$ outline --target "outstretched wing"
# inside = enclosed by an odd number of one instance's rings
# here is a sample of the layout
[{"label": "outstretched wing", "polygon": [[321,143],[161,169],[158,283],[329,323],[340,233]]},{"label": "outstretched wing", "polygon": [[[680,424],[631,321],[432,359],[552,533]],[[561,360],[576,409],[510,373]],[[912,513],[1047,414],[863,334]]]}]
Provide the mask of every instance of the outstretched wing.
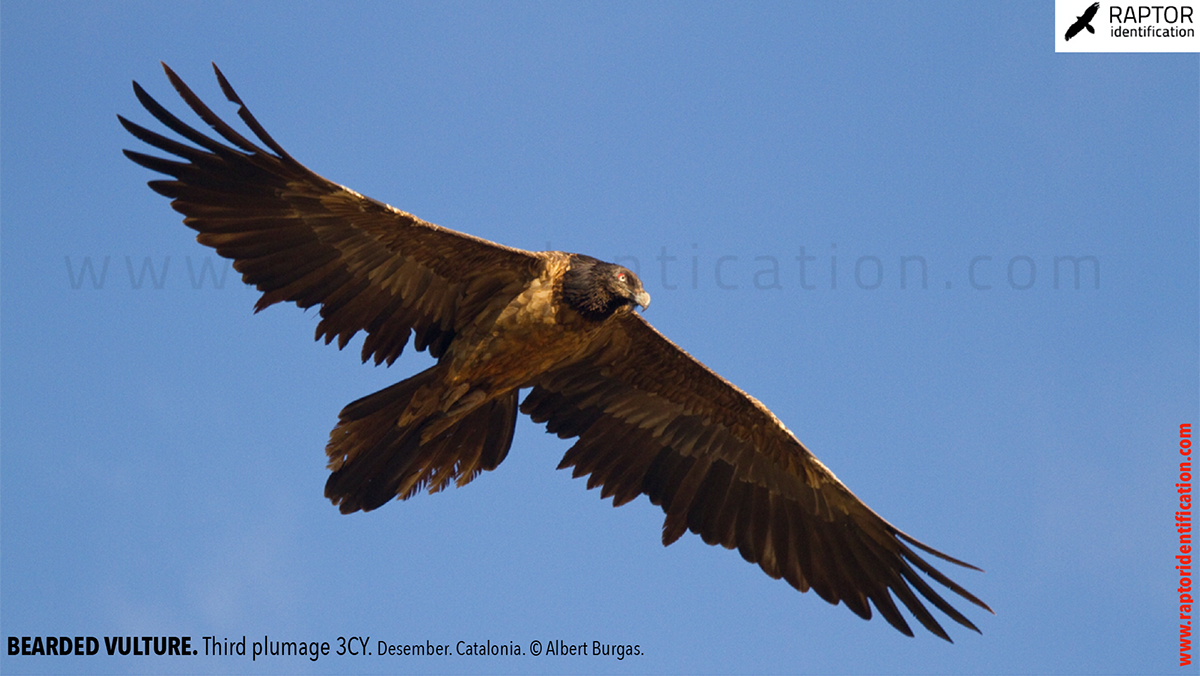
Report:
[{"label": "outstretched wing", "polygon": [[255,311],[281,301],[291,301],[303,308],[321,305],[316,337],[343,347],[359,331],[367,332],[361,358],[393,363],[415,331],[414,347],[440,357],[456,334],[488,312],[497,311],[536,275],[541,259],[534,254],[442,228],[322,178],[293,159],[260,126],[214,64],[214,70],[227,100],[239,105],[238,115],[268,151],[245,138],[213,113],[164,63],[165,73],[182,98],[226,143],[210,138],[176,118],[134,82],[136,97],[155,119],[195,146],[170,139],[118,116],[122,125],[135,137],[184,161],[165,159],[127,150],[124,154],[136,163],[173,178],[148,182],[152,189],[172,199],[171,206],[185,216],[184,223],[200,233],[196,239],[230,260],[246,282],[263,292]]},{"label": "outstretched wing", "polygon": [[709,544],[733,548],[774,578],[783,578],[800,591],[812,589],[829,603],[843,602],[863,619],[872,617],[869,601],[898,631],[913,635],[893,600],[894,595],[931,633],[950,639],[915,592],[961,625],[979,630],[921,577],[917,570],[982,608],[988,606],[930,565],[913,547],[953,563],[975,569],[921,543],[890,525],[848,490],[767,408],[674,345],[633,312],[610,319],[611,335],[588,359],[545,375],[536,384],[520,409],[562,438],[579,437],[558,467],[573,467],[576,478],[589,474],[588,487],[602,486],[601,495],[621,505],[644,493],[666,513],[662,538],[667,546],[689,529]]}]

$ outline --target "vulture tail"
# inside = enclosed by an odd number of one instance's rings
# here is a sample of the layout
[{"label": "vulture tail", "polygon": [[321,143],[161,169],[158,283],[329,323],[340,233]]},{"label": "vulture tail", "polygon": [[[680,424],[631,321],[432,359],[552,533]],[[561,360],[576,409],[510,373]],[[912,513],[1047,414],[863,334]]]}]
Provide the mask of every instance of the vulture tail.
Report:
[{"label": "vulture tail", "polygon": [[[374,510],[394,498],[407,499],[427,487],[431,494],[444,489],[452,479],[462,487],[482,471],[495,469],[505,458],[512,442],[517,408],[517,390],[512,391],[482,404],[452,422],[435,406],[424,406],[425,400],[435,398],[441,391],[441,374],[435,366],[408,379],[350,403],[341,412],[326,449],[330,459],[328,466],[333,471],[326,482],[325,495],[344,513]],[[402,415],[423,409],[434,410],[401,426]]]}]

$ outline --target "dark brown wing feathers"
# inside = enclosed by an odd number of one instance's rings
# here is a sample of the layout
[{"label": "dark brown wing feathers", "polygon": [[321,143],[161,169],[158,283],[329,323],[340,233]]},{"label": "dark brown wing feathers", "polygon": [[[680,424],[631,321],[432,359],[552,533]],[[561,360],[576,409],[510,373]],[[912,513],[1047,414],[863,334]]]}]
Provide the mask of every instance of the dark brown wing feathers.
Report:
[{"label": "dark brown wing feathers", "polygon": [[[410,340],[439,359],[439,365],[345,407],[328,443],[331,471],[325,493],[345,512],[373,509],[398,496],[404,499],[423,489],[440,490],[452,480],[461,485],[502,462],[511,444],[517,391],[475,391],[475,407],[456,415],[444,357],[459,336],[486,336],[503,308],[526,290],[552,254],[523,252],[439,227],[324,179],[297,162],[262,128],[214,65],[222,91],[265,150],[224,123],[164,64],[169,80],[190,108],[225,141],[214,140],[177,119],[134,82],[136,97],[154,117],[192,145],[169,139],[120,117],[121,124],[137,138],[181,160],[124,151],[131,160],[172,178],[150,182],[199,234],[196,239],[232,261],[245,280],[263,292],[255,310],[283,301],[321,309],[315,337],[344,346],[358,331],[366,331],[361,357],[391,364]],[[916,550],[973,569],[899,531],[860,501],[765,407],[668,341],[608,289],[593,298],[592,277],[615,266],[574,254],[577,264],[555,280],[563,313],[579,312],[563,327],[562,341],[593,341],[560,353],[577,355],[536,376],[520,410],[562,438],[578,438],[559,463],[620,506],[643,494],[665,511],[661,541],[669,545],[690,529],[707,543],[733,549],[772,576],[870,619],[873,608],[902,633],[913,635],[896,599],[930,632],[951,640],[924,604],[929,603],[963,626],[979,631],[920,576],[919,571],[984,610],[988,606],[930,565]],[[642,305],[649,302],[636,277],[630,274]]]},{"label": "dark brown wing feathers", "polygon": [[907,543],[958,565],[970,566],[921,544],[891,526],[850,493],[768,410],[666,340],[635,313],[612,318],[610,341],[589,360],[544,376],[521,406],[523,411],[561,437],[580,437],[560,463],[577,477],[588,475],[588,487],[601,486],[602,494],[620,505],[643,493],[664,509],[663,542],[668,545],[690,529],[708,543],[735,549],[774,578],[783,578],[802,592],[811,588],[831,604],[841,601],[865,619],[871,616],[870,602],[894,627],[911,636],[911,630],[892,600],[893,594],[930,632],[950,640],[913,590],[965,627],[979,630],[915,573],[913,566],[983,609],[986,605],[924,561]]},{"label": "dark brown wing feathers", "polygon": [[198,148],[174,141],[120,117],[121,124],[137,138],[186,161],[167,160],[128,150],[124,154],[137,163],[175,178],[150,182],[152,189],[172,199],[172,206],[186,217],[183,222],[200,233],[196,239],[231,260],[245,282],[264,292],[256,307],[257,311],[280,301],[292,301],[304,308],[322,304],[316,338],[344,346],[358,331],[367,331],[361,356],[379,363],[395,361],[413,333],[415,346],[439,357],[460,330],[506,298],[514,297],[536,273],[537,256],[432,225],[322,178],[294,160],[258,124],[214,65],[225,96],[240,106],[239,116],[272,153],[259,147],[224,123],[164,64],[171,83],[196,114],[233,147],[210,138],[179,120],[134,82],[136,97],[156,119]]}]

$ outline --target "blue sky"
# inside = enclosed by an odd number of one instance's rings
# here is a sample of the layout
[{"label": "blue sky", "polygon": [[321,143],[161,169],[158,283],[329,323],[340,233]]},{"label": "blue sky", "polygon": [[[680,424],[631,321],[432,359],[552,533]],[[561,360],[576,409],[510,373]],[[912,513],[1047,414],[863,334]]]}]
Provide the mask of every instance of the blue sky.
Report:
[{"label": "blue sky", "polygon": [[[4,673],[164,672],[265,673],[1150,673],[1177,669],[1173,510],[1178,424],[1198,419],[1198,232],[1200,228],[1200,71],[1196,55],[1053,54],[1053,14],[1048,3],[755,5],[640,4],[5,3],[0,38],[2,181],[0,359],[0,632],[9,635],[163,635],[331,642],[348,635],[399,643],[596,641],[640,645],[642,657],[399,658],[395,657],[249,658],[0,657]],[[660,545],[661,511],[642,498],[618,510],[555,466],[569,446],[523,418],[505,464],[466,487],[344,517],[323,498],[325,441],[342,405],[429,366],[426,353],[407,354],[389,369],[360,365],[357,340],[343,352],[310,340],[318,317],[287,304],[252,315],[255,297],[144,183],[153,177],[119,152],[144,148],[118,126],[116,113],[149,125],[129,86],[134,78],[176,113],[184,111],[157,64],[164,60],[219,112],[233,120],[207,64],[214,60],[267,129],[292,154],[320,174],[436,223],[517,247],[584,252],[635,267],[655,301],[645,317],[681,346],[769,406],[855,493],[899,528],[988,572],[943,569],[993,606],[996,616],[963,606],[983,635],[949,625],[953,646],[922,632],[912,639],[792,588],[692,534],[666,549]],[[1078,290],[1069,258],[1090,257],[1082,266]]]}]

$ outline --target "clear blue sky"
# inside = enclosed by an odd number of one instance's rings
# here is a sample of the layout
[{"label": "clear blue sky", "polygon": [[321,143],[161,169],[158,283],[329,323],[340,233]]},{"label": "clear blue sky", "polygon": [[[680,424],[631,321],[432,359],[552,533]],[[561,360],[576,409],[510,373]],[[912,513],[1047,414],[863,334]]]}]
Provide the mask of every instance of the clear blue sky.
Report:
[{"label": "clear blue sky", "polygon": [[[408,643],[595,641],[640,645],[644,657],[436,658],[336,657],[283,659],[0,657],[4,673],[164,672],[1141,673],[1177,670],[1173,511],[1177,425],[1198,420],[1198,232],[1200,228],[1200,72],[1196,55],[1055,55],[1049,3],[761,5],[627,4],[53,3],[4,3],[2,31],[2,411],[0,423],[0,633],[10,635],[179,635],[336,642],[338,635]],[[948,625],[954,646],[921,632],[914,640],[769,578],[738,556],[688,535],[668,549],[660,545],[661,511],[643,499],[617,509],[555,466],[569,445],[522,418],[506,463],[467,487],[344,517],[322,497],[326,438],[342,405],[429,366],[426,353],[408,354],[389,369],[360,365],[357,341],[344,352],[311,341],[317,317],[286,304],[253,316],[254,294],[190,232],[120,149],[146,149],[119,127],[115,114],[151,124],[129,87],[133,78],[182,115],[158,61],[166,61],[214,108],[233,120],[207,64],[214,60],[277,141],[318,173],[439,224],[519,247],[578,251],[636,266],[655,301],[645,316],[667,336],[766,404],[867,503],[903,530],[988,572],[946,570],[997,611],[966,610],[983,635]],[[1077,290],[1069,255],[1084,261]]]}]

